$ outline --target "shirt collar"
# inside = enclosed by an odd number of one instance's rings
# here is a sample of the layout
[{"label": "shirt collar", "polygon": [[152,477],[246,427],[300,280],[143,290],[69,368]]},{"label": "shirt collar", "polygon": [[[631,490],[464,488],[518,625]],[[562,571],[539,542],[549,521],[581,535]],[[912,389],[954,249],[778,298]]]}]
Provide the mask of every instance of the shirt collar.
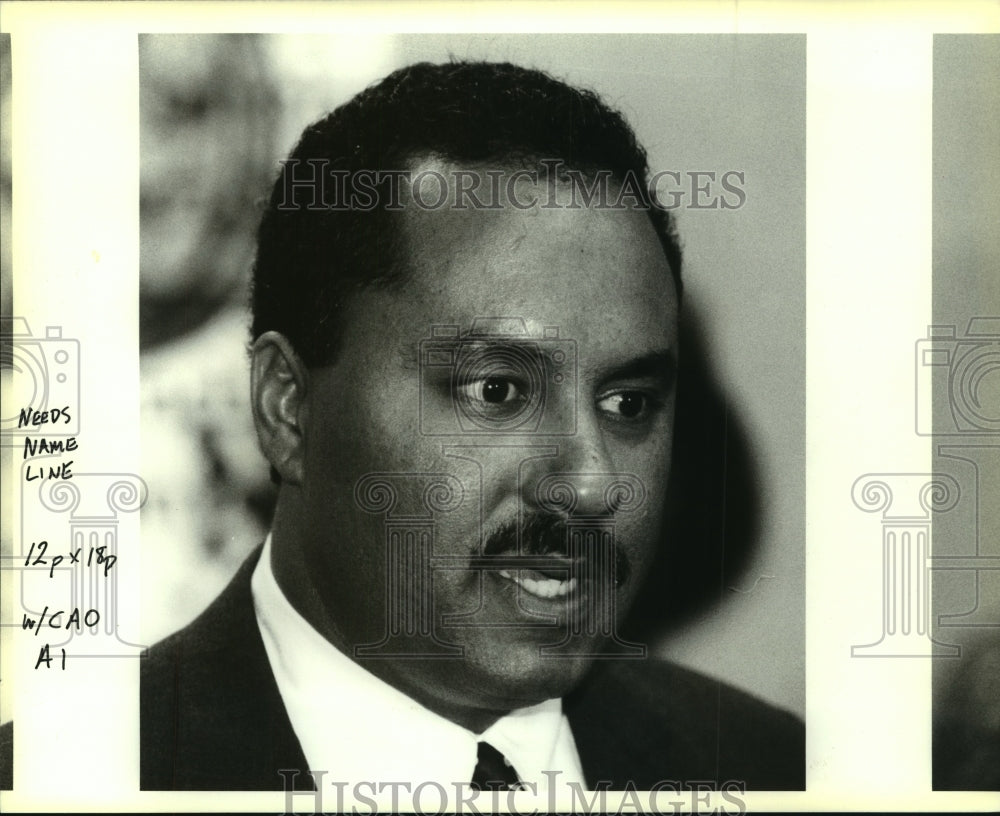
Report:
[{"label": "shirt collar", "polygon": [[584,781],[571,731],[558,698],[514,711],[501,718],[480,736],[429,710],[357,664],[331,644],[295,610],[278,585],[271,567],[271,538],[269,534],[251,582],[255,610],[268,658],[292,725],[312,771],[328,770],[328,779],[353,783],[386,781],[418,784],[432,779],[445,785],[470,781],[476,764],[477,740],[488,741],[511,761],[523,781],[535,783],[540,791],[549,787],[544,771],[560,771],[560,782]]}]

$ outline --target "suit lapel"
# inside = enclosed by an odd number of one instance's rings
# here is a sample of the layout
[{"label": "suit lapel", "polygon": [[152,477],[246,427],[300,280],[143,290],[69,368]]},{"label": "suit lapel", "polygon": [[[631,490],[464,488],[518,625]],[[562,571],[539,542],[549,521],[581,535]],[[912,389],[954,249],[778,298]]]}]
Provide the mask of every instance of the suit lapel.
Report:
[{"label": "suit lapel", "polygon": [[312,788],[304,755],[294,733],[270,667],[254,614],[250,579],[260,554],[260,547],[247,560],[218,599],[188,627],[152,649],[143,664],[142,696],[143,787],[210,790],[283,790],[285,783],[278,770],[299,771],[296,787]]}]

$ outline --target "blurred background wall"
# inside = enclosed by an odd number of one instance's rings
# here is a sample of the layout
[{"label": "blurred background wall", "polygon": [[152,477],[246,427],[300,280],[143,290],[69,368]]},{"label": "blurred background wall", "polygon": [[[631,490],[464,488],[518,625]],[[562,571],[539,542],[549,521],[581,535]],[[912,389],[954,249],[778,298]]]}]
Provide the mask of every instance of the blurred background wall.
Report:
[{"label": "blurred background wall", "polygon": [[[1000,558],[1000,229],[1000,35],[939,35],[934,36],[933,135],[933,323],[954,328],[954,340],[939,341],[939,347],[952,349],[951,364],[932,369],[934,472],[952,476],[963,494],[960,503],[950,511],[935,513],[933,520],[933,555],[966,558],[977,555]],[[934,783],[935,790],[1000,790],[1000,570],[933,569],[933,635],[939,642],[961,647],[959,658],[935,660],[933,667]],[[955,408],[980,416],[981,422],[956,425]],[[992,318],[992,322],[970,326],[971,318]]]},{"label": "blurred background wall", "polygon": [[[140,39],[141,125],[141,324],[142,474],[151,491],[142,515],[144,639],[150,643],[188,622],[220,591],[243,558],[265,537],[273,492],[253,435],[248,401],[246,288],[256,222],[279,160],[287,155],[304,126],[395,68],[419,60],[462,58],[507,60],[546,70],[572,83],[592,88],[625,114],[649,152],[651,168],[682,173],[677,224],[685,250],[686,334],[714,409],[693,417],[679,457],[694,460],[709,447],[715,460],[700,489],[716,495],[706,504],[679,489],[684,532],[670,542],[669,578],[652,586],[643,612],[664,613],[665,625],[649,628],[655,653],[708,672],[800,714],[804,712],[805,372],[805,37],[780,35],[366,35],[142,35]],[[737,209],[695,209],[688,172],[744,172],[745,203]]]}]

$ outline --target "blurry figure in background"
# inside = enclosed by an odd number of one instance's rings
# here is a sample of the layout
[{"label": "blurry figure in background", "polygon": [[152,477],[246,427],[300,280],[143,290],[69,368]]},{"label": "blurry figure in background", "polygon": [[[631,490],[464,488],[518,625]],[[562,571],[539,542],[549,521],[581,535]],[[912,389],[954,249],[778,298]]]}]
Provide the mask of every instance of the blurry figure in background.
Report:
[{"label": "blurry figure in background", "polygon": [[251,35],[160,35],[140,38],[141,111],[141,246],[140,250],[141,340],[143,351],[194,331],[245,291],[259,204],[272,176],[273,132],[276,125],[277,97],[270,80],[266,53],[259,37]]},{"label": "blurry figure in background", "polygon": [[[262,39],[254,35],[160,35],[140,37],[141,192],[140,197],[140,297],[142,473],[151,489],[142,520],[144,569],[157,580],[145,582],[144,628],[153,639],[195,615],[221,588],[254,543],[264,538],[270,518],[273,491],[256,444],[246,385],[248,361],[241,351],[247,332],[244,300],[260,203],[272,175],[274,129],[278,123],[278,104]],[[162,609],[170,609],[173,617],[164,621]]]}]

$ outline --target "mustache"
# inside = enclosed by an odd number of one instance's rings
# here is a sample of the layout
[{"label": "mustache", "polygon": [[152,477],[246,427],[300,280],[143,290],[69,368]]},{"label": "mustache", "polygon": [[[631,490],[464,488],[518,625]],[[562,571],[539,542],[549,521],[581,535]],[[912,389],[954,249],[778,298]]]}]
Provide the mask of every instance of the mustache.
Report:
[{"label": "mustache", "polygon": [[[515,521],[503,522],[486,536],[483,546],[483,555],[490,556],[513,553],[528,556],[570,557],[570,527],[563,518],[554,515],[535,513],[525,518],[520,525]],[[621,587],[628,579],[631,573],[631,561],[617,536],[613,550],[615,566],[615,587]],[[575,532],[585,534],[587,529],[574,525]],[[606,527],[594,528],[604,533]]]},{"label": "mustache", "polygon": [[515,520],[503,523],[487,535],[483,548],[484,555],[499,555],[503,553],[518,552],[525,555],[567,555],[568,529],[563,520],[555,516],[539,514],[534,514],[527,517],[519,527]]}]

